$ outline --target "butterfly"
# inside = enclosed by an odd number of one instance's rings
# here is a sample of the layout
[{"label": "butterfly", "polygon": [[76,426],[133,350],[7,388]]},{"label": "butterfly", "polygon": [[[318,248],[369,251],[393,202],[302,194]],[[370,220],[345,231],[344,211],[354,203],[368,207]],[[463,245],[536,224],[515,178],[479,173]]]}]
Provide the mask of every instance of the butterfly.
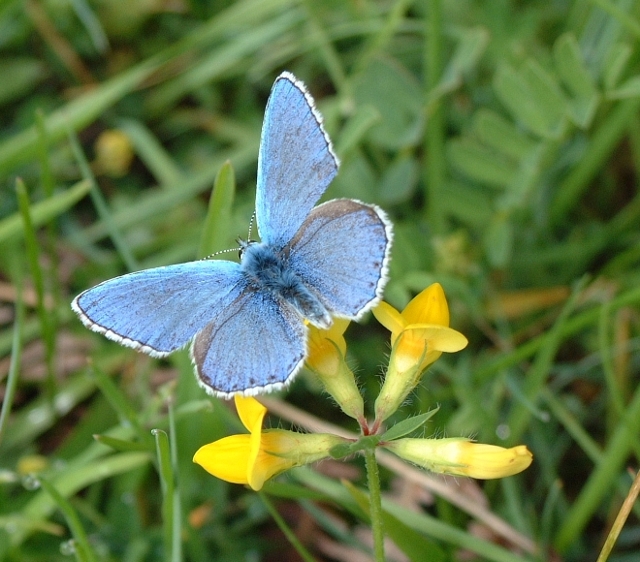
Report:
[{"label": "butterfly", "polygon": [[191,343],[191,357],[199,384],[212,395],[228,398],[236,394],[252,395],[285,387],[302,368],[307,352],[307,324],[327,330],[334,316],[357,320],[380,301],[386,281],[393,227],[381,208],[351,199],[335,199],[315,206],[338,172],[339,163],[313,100],[303,83],[286,71],[275,80],[266,106],[259,152],[255,216],[260,241],[240,241],[240,263],[216,259],[208,259],[138,271],[106,281],[76,296],[71,305],[85,326],[118,343],[161,358]]}]

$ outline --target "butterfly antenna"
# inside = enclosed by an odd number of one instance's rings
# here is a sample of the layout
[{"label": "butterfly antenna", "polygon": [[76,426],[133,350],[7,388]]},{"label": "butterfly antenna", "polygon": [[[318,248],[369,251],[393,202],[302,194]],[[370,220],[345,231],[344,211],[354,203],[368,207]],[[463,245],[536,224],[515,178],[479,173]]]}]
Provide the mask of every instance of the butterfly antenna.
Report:
[{"label": "butterfly antenna", "polygon": [[255,218],[256,214],[255,211],[254,211],[251,217],[249,225],[249,228],[247,240],[252,240],[252,232]]},{"label": "butterfly antenna", "polygon": [[237,252],[239,248],[230,248],[228,249],[220,250],[201,258],[201,260],[205,260],[210,259],[218,255],[231,252]]}]

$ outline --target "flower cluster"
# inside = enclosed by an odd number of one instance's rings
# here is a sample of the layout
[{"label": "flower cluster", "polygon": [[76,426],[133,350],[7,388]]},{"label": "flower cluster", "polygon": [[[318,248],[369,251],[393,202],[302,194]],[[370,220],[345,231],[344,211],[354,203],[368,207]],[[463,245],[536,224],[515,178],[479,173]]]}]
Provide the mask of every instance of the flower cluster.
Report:
[{"label": "flower cluster", "polygon": [[[347,321],[337,319],[329,330],[310,329],[307,367],[318,376],[327,391],[346,414],[358,421],[362,430],[361,447],[383,447],[408,461],[437,473],[488,479],[510,476],[525,470],[532,463],[532,455],[524,445],[508,448],[476,443],[464,438],[421,439],[404,437],[429,418],[429,414],[402,422],[385,433],[380,434],[382,425],[399,407],[419,382],[425,369],[444,353],[456,352],[467,346],[467,340],[463,335],[449,327],[449,310],[442,286],[434,283],[413,299],[401,313],[383,301],[373,312],[377,320],[391,332],[391,354],[384,382],[375,404],[375,418],[370,426],[365,418],[363,400],[351,371],[345,362],[346,344],[343,334],[348,325]],[[229,482],[249,485],[253,490],[259,490],[266,480],[290,468],[314,462],[327,457],[347,456],[359,450],[359,443],[331,434],[309,434],[279,429],[262,430],[262,423],[267,409],[254,398],[236,396],[235,401],[240,420],[250,433],[230,436],[203,446],[195,454],[194,461],[213,475]]]}]

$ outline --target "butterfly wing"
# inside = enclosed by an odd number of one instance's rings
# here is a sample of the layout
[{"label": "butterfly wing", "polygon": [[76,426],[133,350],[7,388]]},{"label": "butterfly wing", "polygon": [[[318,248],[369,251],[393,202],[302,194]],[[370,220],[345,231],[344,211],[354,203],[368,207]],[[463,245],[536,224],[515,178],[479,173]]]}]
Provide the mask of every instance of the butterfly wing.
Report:
[{"label": "butterfly wing", "polygon": [[201,330],[237,298],[246,285],[238,263],[219,260],[202,260],[193,262],[150,269],[124,275],[104,282],[78,295],[72,303],[72,308],[87,327],[121,344],[158,357],[164,356],[184,346]]},{"label": "butterfly wing", "polygon": [[290,266],[328,309],[334,315],[356,319],[378,303],[387,280],[387,269],[392,238],[392,226],[383,211],[376,207],[349,199],[336,199],[323,204],[313,209],[288,247]]},{"label": "butterfly wing", "polygon": [[290,241],[337,173],[339,162],[332,149],[330,140],[323,128],[321,117],[315,109],[313,100],[303,84],[286,71],[275,80],[267,105],[263,125],[258,164],[256,204],[256,216],[259,234],[263,242],[280,248]]},{"label": "butterfly wing", "polygon": [[199,333],[194,340],[191,352],[199,381],[205,390],[215,395],[227,398],[237,393],[254,394],[278,389],[287,384],[301,368],[306,354],[306,329],[300,316],[291,307],[268,292],[249,289],[242,293],[218,316]]}]

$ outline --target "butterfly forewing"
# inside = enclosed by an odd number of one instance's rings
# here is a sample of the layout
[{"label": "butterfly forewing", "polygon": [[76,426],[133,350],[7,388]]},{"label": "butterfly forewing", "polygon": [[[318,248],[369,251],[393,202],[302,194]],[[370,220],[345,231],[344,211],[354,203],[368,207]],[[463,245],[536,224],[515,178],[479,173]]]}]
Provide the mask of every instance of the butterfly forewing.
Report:
[{"label": "butterfly forewing", "polygon": [[321,117],[314,108],[313,101],[303,84],[288,73],[282,73],[274,84],[265,113],[258,164],[256,204],[256,214],[258,229],[262,241],[277,247],[282,247],[292,238],[337,173],[338,161],[333,152],[330,141],[321,124]]},{"label": "butterfly forewing", "polygon": [[184,346],[222,310],[235,300],[245,285],[238,263],[218,260],[203,260],[145,270],[124,275],[104,282],[82,293],[73,300],[72,307],[86,326],[121,344],[158,356],[166,355]]}]

